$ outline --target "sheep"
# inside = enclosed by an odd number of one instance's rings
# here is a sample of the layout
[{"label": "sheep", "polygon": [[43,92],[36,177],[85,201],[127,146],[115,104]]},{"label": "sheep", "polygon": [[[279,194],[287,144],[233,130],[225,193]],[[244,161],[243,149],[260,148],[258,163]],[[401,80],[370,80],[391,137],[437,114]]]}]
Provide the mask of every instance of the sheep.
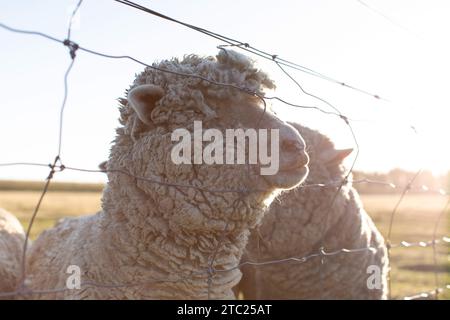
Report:
[{"label": "sheep", "polygon": [[[108,182],[102,195],[102,210],[93,216],[65,219],[52,228],[43,232],[35,242],[28,257],[26,287],[30,290],[54,290],[38,297],[55,299],[234,299],[233,287],[240,281],[241,273],[237,268],[251,229],[259,223],[266,209],[279,190],[293,187],[302,182],[308,172],[308,158],[303,140],[296,130],[263,108],[261,98],[268,89],[274,89],[274,84],[265,73],[255,67],[252,60],[233,51],[220,50],[216,57],[185,56],[182,60],[175,58],[155,63],[137,76],[127,93],[127,97],[120,99],[120,124],[107,161],[99,166],[107,172]],[[171,151],[174,144],[170,135],[177,129],[184,129],[194,134],[194,121],[202,121],[203,127],[217,129],[222,132],[229,128],[279,129],[280,156],[279,171],[274,175],[259,175],[260,165],[198,164],[174,164]],[[179,73],[199,75],[194,77],[186,76]]]},{"label": "sheep", "polygon": [[11,293],[15,291],[18,285],[21,276],[20,272],[21,268],[20,269],[25,238],[25,234],[21,224],[13,215],[3,209],[0,208],[0,293]]},{"label": "sheep", "polygon": [[[292,124],[305,139],[310,160],[310,172],[304,185],[283,193],[273,202],[260,227],[252,232],[242,261],[243,278],[237,290],[241,290],[245,299],[387,299],[387,277],[388,259],[384,240],[369,216],[364,210],[357,192],[352,186],[351,182],[346,182],[339,191],[338,186],[347,174],[342,162],[352,151],[352,149],[336,150],[330,139],[319,132],[297,124]],[[247,265],[244,261],[272,261],[292,257],[300,258],[320,252],[321,247],[330,252],[344,248],[351,249],[374,247],[376,251],[365,250],[357,253],[341,253],[337,255],[325,257],[322,265],[321,257],[312,258],[302,263],[292,261],[261,266]],[[334,186],[322,187],[313,185],[326,183],[337,182]]]}]

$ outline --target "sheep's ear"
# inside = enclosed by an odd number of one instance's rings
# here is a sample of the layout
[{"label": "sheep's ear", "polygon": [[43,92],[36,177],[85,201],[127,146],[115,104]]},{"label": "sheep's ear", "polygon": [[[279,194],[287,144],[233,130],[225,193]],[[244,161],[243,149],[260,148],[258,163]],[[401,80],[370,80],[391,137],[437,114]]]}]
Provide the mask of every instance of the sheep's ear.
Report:
[{"label": "sheep's ear", "polygon": [[144,123],[148,125],[152,125],[151,116],[150,118],[151,113],[156,106],[156,102],[161,99],[164,95],[164,90],[159,86],[154,85],[150,84],[146,84],[134,88],[128,92],[128,101],[131,106],[135,111],[140,120]]},{"label": "sheep's ear", "polygon": [[343,149],[337,150],[333,149],[328,151],[324,153],[323,158],[324,162],[328,165],[337,165],[343,162],[343,160],[351,154],[353,150],[354,149],[350,148],[348,149]]}]

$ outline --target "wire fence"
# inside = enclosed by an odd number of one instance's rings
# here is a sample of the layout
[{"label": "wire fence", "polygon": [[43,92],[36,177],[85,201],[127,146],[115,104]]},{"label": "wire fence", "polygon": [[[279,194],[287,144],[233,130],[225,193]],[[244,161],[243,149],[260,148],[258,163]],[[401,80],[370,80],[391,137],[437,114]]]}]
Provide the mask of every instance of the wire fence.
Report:
[{"label": "wire fence", "polygon": [[[15,292],[0,292],[0,297],[8,297],[60,293],[72,290],[68,288],[44,288],[37,290],[30,290],[26,285],[26,275],[27,252],[31,230],[52,181],[56,175],[66,170],[91,173],[114,173],[128,176],[140,180],[169,187],[194,189],[207,193],[238,193],[236,203],[240,201],[241,197],[253,192],[265,191],[244,186],[236,189],[213,189],[207,186],[198,186],[166,182],[135,175],[123,168],[117,169],[96,169],[78,168],[67,165],[61,158],[63,142],[64,114],[69,88],[68,79],[78,53],[91,54],[107,59],[126,59],[157,71],[202,80],[212,85],[230,88],[258,98],[265,107],[259,123],[266,112],[266,100],[276,100],[288,106],[314,110],[337,117],[343,121],[348,128],[355,145],[355,157],[346,175],[342,180],[311,184],[303,184],[298,188],[336,188],[336,192],[329,205],[330,210],[340,191],[347,183],[358,184],[372,184],[383,185],[401,192],[398,200],[390,215],[389,229],[386,239],[386,246],[389,257],[393,250],[420,247],[433,249],[435,287],[426,292],[422,292],[403,297],[407,300],[433,298],[438,298],[441,293],[450,289],[450,284],[442,284],[439,279],[438,270],[437,246],[448,246],[450,242],[450,235],[438,236],[438,232],[450,205],[450,195],[445,189],[431,189],[424,186],[417,187],[414,182],[421,173],[420,169],[404,187],[388,182],[365,178],[354,180],[350,178],[359,155],[358,139],[352,126],[354,120],[341,113],[338,108],[326,100],[305,90],[299,82],[286,69],[297,70],[379,100],[387,100],[366,90],[335,79],[304,66],[259,49],[249,44],[173,18],[130,1],[120,0],[112,0],[122,4],[183,26],[220,41],[219,50],[225,50],[229,46],[271,61],[291,80],[301,93],[314,99],[321,105],[327,105],[327,109],[316,105],[306,105],[294,103],[277,96],[265,96],[255,91],[229,83],[223,83],[197,74],[183,73],[156,67],[132,56],[107,54],[81,45],[71,40],[72,22],[84,0],[80,0],[73,10],[65,39],[59,39],[39,31],[19,29],[0,23],[0,29],[15,33],[39,37],[62,44],[68,48],[71,59],[64,76],[64,95],[59,111],[58,151],[51,163],[16,162],[0,163],[0,168],[17,166],[48,167],[49,172],[40,196],[31,216],[26,235],[22,256],[20,284]],[[397,243],[391,243],[393,225],[400,206],[410,191],[433,193],[449,198],[436,220],[432,238],[415,242],[402,241]],[[291,262],[304,263],[312,259],[320,259],[325,264],[325,257],[346,254],[361,254],[376,251],[374,247],[354,248],[343,248],[329,252],[323,245],[317,252],[301,257],[295,256],[277,260],[259,261],[244,261],[230,268],[225,269],[215,268],[215,261],[219,250],[224,241],[219,241],[217,246],[211,254],[207,268],[183,275],[178,274],[162,279],[151,278],[144,282],[111,284],[88,281],[80,283],[82,288],[94,287],[107,289],[137,287],[155,283],[180,282],[195,278],[204,278],[207,284],[207,297],[211,298],[214,277],[219,274],[233,271],[246,265],[261,266]],[[224,228],[222,240],[226,238],[228,223]],[[392,281],[389,274],[388,281],[390,295]]]}]

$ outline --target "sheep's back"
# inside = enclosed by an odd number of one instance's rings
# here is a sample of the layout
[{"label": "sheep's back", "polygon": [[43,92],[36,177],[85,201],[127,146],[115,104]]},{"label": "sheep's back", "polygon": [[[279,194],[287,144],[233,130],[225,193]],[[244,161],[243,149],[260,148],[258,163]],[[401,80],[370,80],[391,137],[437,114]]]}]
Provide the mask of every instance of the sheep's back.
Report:
[{"label": "sheep's back", "polygon": [[[275,246],[263,243],[258,232],[252,232],[247,249],[242,261],[269,261],[292,257],[300,258],[319,252],[322,245],[328,252],[345,248],[352,249],[372,247],[376,248],[375,252],[367,251],[355,253],[343,253],[325,258],[323,265],[320,257],[313,257],[305,262],[288,261],[262,266],[245,265],[242,269],[243,277],[239,286],[246,299],[386,299],[387,291],[386,275],[387,271],[387,254],[384,239],[369,216],[363,208],[356,190],[350,188],[346,194],[345,206],[339,208],[343,213],[327,230],[323,230],[321,234],[322,239],[313,244],[303,245],[299,246],[291,242],[278,239]],[[381,276],[381,289],[368,289],[367,284],[368,274],[366,268],[371,265],[380,266]],[[276,230],[278,224],[285,222],[275,218],[263,220],[263,224],[271,223],[261,230]],[[308,225],[299,226],[292,221],[290,230],[285,233],[301,233],[308,229]],[[338,208],[334,207],[329,214],[335,214]],[[298,215],[302,213],[299,207]],[[285,239],[292,239],[290,235]],[[263,231],[262,238],[266,235]]]},{"label": "sheep's back", "polygon": [[0,209],[0,293],[13,292],[17,287],[20,276],[20,266],[25,236],[24,231],[19,221],[13,215],[2,209]]}]

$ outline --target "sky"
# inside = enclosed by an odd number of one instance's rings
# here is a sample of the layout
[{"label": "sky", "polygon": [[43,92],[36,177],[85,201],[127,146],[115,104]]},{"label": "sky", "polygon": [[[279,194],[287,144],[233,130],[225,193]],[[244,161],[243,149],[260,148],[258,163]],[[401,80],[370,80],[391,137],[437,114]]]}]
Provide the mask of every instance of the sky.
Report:
[{"label": "sky", "polygon": [[[370,171],[385,171],[398,167],[410,170],[427,169],[437,174],[450,171],[450,101],[448,85],[450,44],[448,40],[450,2],[445,0],[364,0],[374,11],[356,0],[236,1],[136,1],[167,15],[239,40],[354,86],[381,95],[383,101],[296,70],[288,71],[307,91],[328,101],[349,117],[360,150],[355,169]],[[66,47],[39,37],[12,33],[0,28],[0,163],[15,162],[50,163],[58,151],[59,112],[64,92],[63,76],[71,60]],[[127,60],[111,60],[79,52],[69,76],[62,145],[62,160],[67,166],[92,169],[107,158],[118,122],[118,98],[123,96],[136,74],[143,70],[143,66]],[[148,63],[186,54],[215,55],[221,42],[194,31],[150,15],[111,0],[84,0],[72,29],[72,40],[87,48],[110,54],[132,56]],[[61,39],[66,38],[69,16],[77,0],[30,0],[14,1],[0,0],[0,22],[14,28],[39,31]],[[277,102],[272,107],[283,119],[297,121],[328,134],[339,148],[356,148],[351,132],[341,119],[312,110],[298,109]],[[306,95],[272,62],[253,57],[261,68],[268,72],[277,84],[276,95],[294,103],[317,106],[329,111],[329,106]],[[0,167],[0,179],[44,179],[48,173],[48,168],[24,167]],[[57,180],[104,181],[104,175],[65,171],[57,175]]]}]

